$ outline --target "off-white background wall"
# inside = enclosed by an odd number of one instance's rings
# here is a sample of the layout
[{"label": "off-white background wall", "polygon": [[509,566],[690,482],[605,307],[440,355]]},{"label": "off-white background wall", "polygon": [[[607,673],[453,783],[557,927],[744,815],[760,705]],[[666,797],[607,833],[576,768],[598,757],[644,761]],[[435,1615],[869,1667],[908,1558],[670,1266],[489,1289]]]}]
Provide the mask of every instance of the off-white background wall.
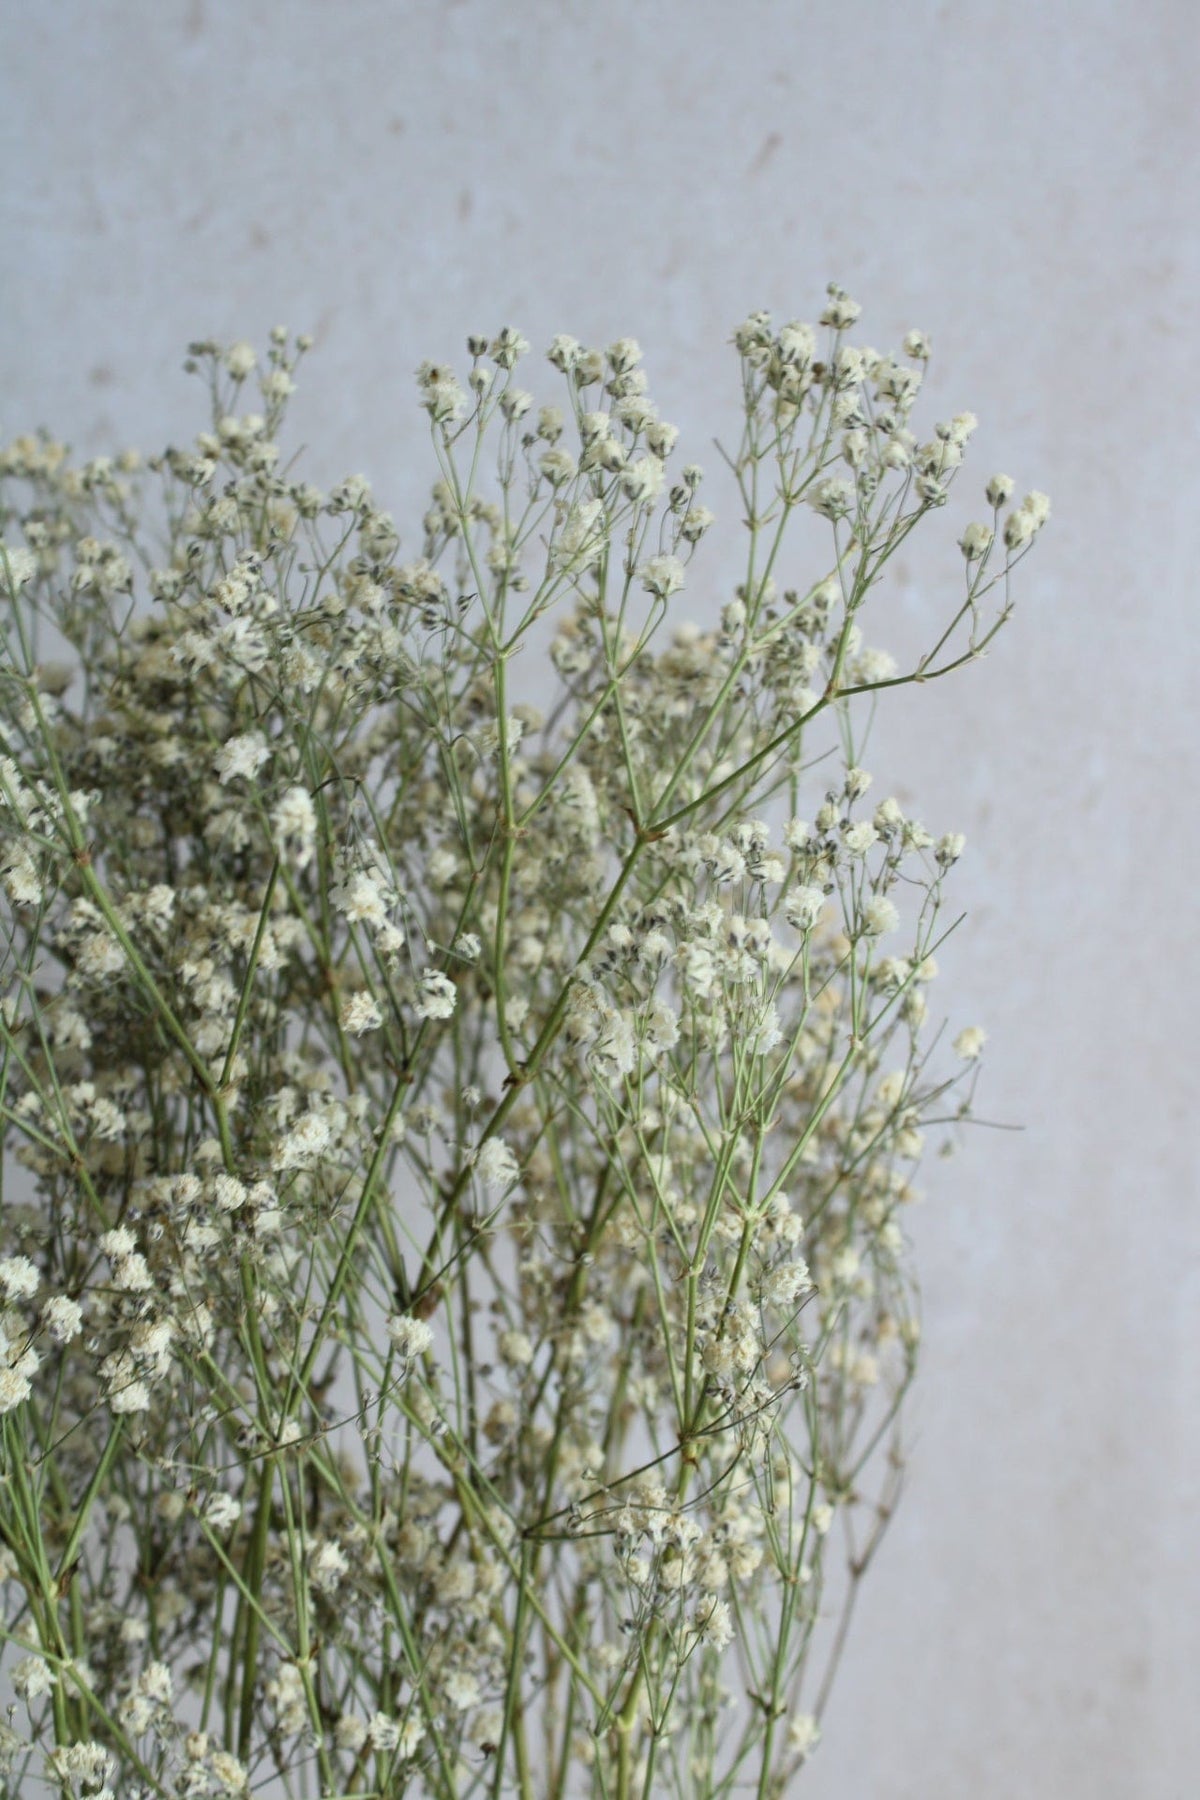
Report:
[{"label": "off-white background wall", "polygon": [[316,481],[363,469],[402,524],[420,508],[431,473],[410,374],[421,357],[461,357],[465,332],[518,324],[539,348],[559,329],[596,343],[630,332],[645,346],[652,393],[713,477],[708,503],[720,512],[694,603],[714,607],[736,577],[739,527],[709,439],[736,419],[731,327],[753,306],[812,317],[832,276],[865,303],[860,337],[884,347],[918,324],[935,338],[926,420],[969,406],[982,420],[965,486],[924,535],[942,554],[900,569],[870,635],[883,643],[937,621],[959,577],[953,540],[995,467],[1052,492],[1055,516],[1021,577],[1017,617],[984,665],[898,701],[868,761],[935,826],[968,833],[958,890],[972,916],[943,958],[945,1008],[990,1030],[983,1112],[1024,1132],[974,1132],[961,1159],[932,1168],[915,1230],[925,1277],[927,1340],[907,1498],[864,1595],[822,1747],[801,1787],[810,1800],[1188,1800],[1199,1782],[1200,1223],[1195,1096],[1197,977],[1197,398],[1200,394],[1200,11],[1193,0],[788,0],[558,0],[277,0],[11,0],[1,13],[0,429],[50,423],[85,452],[179,440],[202,423],[181,355],[194,335],[263,338],[277,320],[318,338],[292,414]]}]

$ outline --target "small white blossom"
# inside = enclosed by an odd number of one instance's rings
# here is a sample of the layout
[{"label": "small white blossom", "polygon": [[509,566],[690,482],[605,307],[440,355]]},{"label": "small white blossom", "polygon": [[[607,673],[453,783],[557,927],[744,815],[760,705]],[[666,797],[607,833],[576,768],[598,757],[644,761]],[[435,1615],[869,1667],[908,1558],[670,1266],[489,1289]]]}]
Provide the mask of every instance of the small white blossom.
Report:
[{"label": "small white blossom", "polygon": [[518,331],[506,325],[489,345],[488,354],[504,370],[511,370],[519,359],[529,351],[530,347],[528,340]]},{"label": "small white blossom", "polygon": [[868,900],[862,911],[862,929],[867,936],[879,936],[896,930],[900,924],[899,914],[893,902],[884,896],[875,895]]},{"label": "small white blossom", "polygon": [[27,549],[17,546],[10,546],[0,539],[0,576],[14,592],[29,582],[37,573],[37,558]]},{"label": "small white blossom", "polygon": [[254,347],[246,341],[239,341],[226,350],[223,358],[226,368],[236,381],[242,381],[256,368],[258,359]]},{"label": "small white blossom", "polygon": [[452,370],[445,366],[426,361],[421,364],[417,372],[418,385],[422,404],[434,422],[449,423],[460,417],[466,409],[467,399]]},{"label": "small white blossom", "polygon": [[387,1336],[401,1356],[410,1360],[422,1355],[429,1349],[433,1341],[433,1332],[426,1322],[408,1314],[396,1314],[389,1317],[386,1323]]},{"label": "small white blossom", "polygon": [[82,1307],[76,1301],[65,1295],[55,1295],[42,1304],[42,1318],[51,1337],[60,1343],[67,1343],[77,1337],[82,1329],[83,1317]]},{"label": "small white blossom", "polygon": [[976,1060],[981,1054],[986,1038],[986,1034],[981,1027],[967,1027],[960,1031],[953,1041],[953,1048],[958,1056],[967,1061]]},{"label": "small white blossom", "polygon": [[400,1730],[398,1721],[378,1711],[372,1716],[367,1729],[367,1736],[372,1748],[380,1753],[387,1753],[395,1750],[399,1742]]},{"label": "small white blossom", "polygon": [[261,732],[255,731],[227,740],[214,758],[215,771],[222,786],[239,777],[252,780],[263,763],[269,759],[271,753]]},{"label": "small white blossom", "polygon": [[318,1112],[308,1112],[301,1117],[277,1147],[272,1164],[278,1171],[303,1167],[313,1162],[328,1146],[331,1136],[329,1124]]},{"label": "small white blossom", "polygon": [[223,1792],[232,1796],[239,1796],[248,1792],[249,1785],[247,1771],[239,1760],[230,1753],[223,1751],[216,1751],[212,1753],[209,1765],[214,1778]]},{"label": "small white blossom", "polygon": [[57,1683],[57,1676],[41,1656],[28,1656],[15,1663],[10,1672],[11,1685],[19,1697],[31,1702],[50,1692]]},{"label": "small white blossom", "polygon": [[0,1361],[0,1415],[12,1411],[29,1399],[32,1392],[32,1377],[38,1367],[38,1360],[35,1353],[30,1352],[15,1364],[7,1366]]},{"label": "small white blossom", "polygon": [[474,1154],[473,1164],[476,1174],[485,1188],[499,1191],[508,1187],[518,1177],[519,1167],[516,1158],[508,1144],[501,1137],[493,1137],[486,1140]]},{"label": "small white blossom", "polygon": [[683,587],[685,576],[683,564],[675,556],[660,555],[652,558],[639,569],[639,575],[645,589],[659,599],[665,599]]},{"label": "small white blossom", "polygon": [[276,846],[283,853],[289,855],[298,869],[304,869],[312,859],[315,847],[316,815],[311,798],[306,790],[299,786],[292,786],[284,794],[275,809],[272,818]]},{"label": "small white blossom", "polygon": [[733,1618],[729,1605],[721,1599],[713,1597],[702,1602],[696,1614],[695,1625],[700,1640],[718,1651],[724,1650],[732,1641],[734,1636]]},{"label": "small white blossom", "polygon": [[113,1415],[129,1415],[148,1411],[151,1405],[150,1391],[146,1384],[139,1380],[127,1381],[121,1386],[112,1390],[109,1395],[109,1405]]},{"label": "small white blossom", "polygon": [[969,562],[980,560],[990,548],[994,537],[993,528],[987,524],[975,522],[968,525],[958,543],[965,559]]},{"label": "small white blossom", "polygon": [[532,1362],[534,1354],[533,1344],[526,1333],[515,1330],[510,1330],[501,1334],[498,1340],[497,1347],[501,1359],[510,1366],[520,1368],[526,1367]]},{"label": "small white blossom", "polygon": [[455,1009],[457,993],[454,983],[445,973],[427,967],[421,979],[419,995],[415,1009],[418,1018],[434,1020],[446,1019],[452,1016]]},{"label": "small white blossom", "polygon": [[848,827],[844,835],[844,842],[849,853],[856,856],[864,856],[877,840],[878,834],[873,823],[868,820],[859,820]]},{"label": "small white blossom", "polygon": [[554,337],[547,351],[547,359],[563,373],[569,373],[574,369],[580,357],[581,347],[579,340],[568,335],[560,334]]},{"label": "small white blossom", "polygon": [[357,1754],[368,1741],[368,1723],[358,1715],[347,1713],[339,1718],[334,1728],[334,1740],[337,1748],[346,1753]]},{"label": "small white blossom", "polygon": [[789,924],[795,929],[802,932],[808,931],[817,921],[825,903],[825,895],[821,889],[811,885],[801,885],[789,891],[784,900],[784,911]]},{"label": "small white blossom", "polygon": [[762,1294],[764,1303],[785,1308],[791,1305],[812,1286],[809,1268],[804,1259],[796,1259],[782,1265],[770,1273],[763,1281]]},{"label": "small white blossom", "polygon": [[477,1704],[480,1696],[479,1682],[469,1671],[457,1670],[451,1672],[444,1682],[444,1694],[449,1705],[457,1711],[465,1711]]},{"label": "small white blossom", "polygon": [[820,1742],[820,1728],[814,1716],[810,1714],[799,1714],[794,1717],[790,1724],[787,1735],[789,1749],[796,1755],[807,1757]]},{"label": "small white blossom", "polygon": [[554,553],[557,560],[565,569],[584,570],[599,559],[606,542],[606,523],[603,506],[600,500],[592,498],[571,508],[554,542]]},{"label": "small white blossom", "polygon": [[230,1494],[218,1491],[207,1500],[204,1509],[204,1518],[215,1532],[223,1532],[232,1528],[240,1520],[242,1509],[241,1504]]},{"label": "small white blossom", "polygon": [[334,1540],[324,1540],[311,1552],[308,1561],[309,1577],[315,1589],[329,1595],[335,1591],[349,1570],[350,1564],[343,1550]]},{"label": "small white blossom", "polygon": [[360,920],[370,925],[383,925],[387,919],[387,903],[377,879],[357,868],[352,875],[333,891],[333,901],[347,923],[352,926]]},{"label": "small white blossom", "polygon": [[36,1268],[30,1259],[23,1255],[0,1260],[0,1286],[9,1300],[14,1301],[31,1298],[36,1293],[40,1283],[40,1277]]},{"label": "small white blossom", "polygon": [[376,1001],[368,991],[360,990],[346,1001],[340,1012],[340,1021],[344,1030],[351,1035],[358,1036],[382,1026],[382,1014]]},{"label": "small white blossom", "polygon": [[842,477],[827,477],[814,484],[807,496],[808,504],[821,515],[832,520],[845,516],[855,505],[855,488],[852,482]]}]

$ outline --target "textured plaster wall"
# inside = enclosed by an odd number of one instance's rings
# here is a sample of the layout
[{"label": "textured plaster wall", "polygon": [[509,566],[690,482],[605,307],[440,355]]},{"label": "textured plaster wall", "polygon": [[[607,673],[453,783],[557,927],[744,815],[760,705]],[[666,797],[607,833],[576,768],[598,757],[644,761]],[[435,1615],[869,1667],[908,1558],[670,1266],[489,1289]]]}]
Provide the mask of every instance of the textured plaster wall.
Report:
[{"label": "textured plaster wall", "polygon": [[[942,959],[953,1017],[989,1028],[985,1114],[1024,1131],[975,1133],[960,1160],[935,1165],[915,1227],[924,1273],[928,1337],[906,1501],[863,1598],[823,1745],[802,1788],[811,1799],[1183,1800],[1197,1791],[1200,1224],[1195,1091],[1197,856],[1197,474],[1200,14],[1193,1],[682,3],[385,4],[383,0],[15,0],[0,13],[2,201],[0,424],[9,433],[45,420],[87,451],[181,439],[198,418],[181,351],[192,335],[263,336],[278,319],[318,338],[293,414],[317,481],[361,468],[402,521],[420,505],[431,473],[410,374],[422,356],[459,357],[466,331],[517,323],[539,347],[558,329],[597,343],[630,332],[645,346],[653,394],[713,476],[714,532],[695,604],[712,607],[736,576],[737,517],[708,440],[735,420],[729,329],[752,306],[811,316],[831,276],[864,301],[863,336],[884,345],[915,323],[935,338],[928,418],[969,406],[981,416],[970,483],[1001,467],[1053,494],[1055,518],[1021,578],[1018,616],[982,667],[896,703],[869,760],[937,826],[968,833],[959,891],[972,916]],[[874,641],[911,641],[939,617],[958,572],[952,536],[976,507],[961,490],[879,604]]]}]

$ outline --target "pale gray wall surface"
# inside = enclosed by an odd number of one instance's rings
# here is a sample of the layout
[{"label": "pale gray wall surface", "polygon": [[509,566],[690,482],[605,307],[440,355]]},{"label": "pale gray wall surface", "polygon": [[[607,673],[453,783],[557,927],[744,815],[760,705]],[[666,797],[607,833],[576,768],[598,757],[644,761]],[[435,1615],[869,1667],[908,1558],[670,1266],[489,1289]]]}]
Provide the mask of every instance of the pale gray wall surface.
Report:
[{"label": "pale gray wall surface", "polygon": [[[12,1],[0,17],[0,138],[4,162],[0,427],[9,435],[44,420],[85,451],[178,441],[202,423],[181,352],[194,335],[263,338],[278,319],[318,337],[292,416],[318,482],[361,468],[403,525],[418,514],[432,474],[411,373],[422,357],[461,358],[464,334],[513,322],[540,348],[559,330],[599,344],[625,332],[642,340],[656,400],[712,475],[711,604],[733,581],[740,537],[709,439],[736,420],[731,327],[754,306],[812,317],[831,277],[865,303],[861,337],[884,346],[919,324],[936,342],[926,419],[969,406],[981,416],[969,484],[1000,468],[1052,494],[1055,516],[1021,577],[1018,614],[983,666],[898,702],[870,761],[936,825],[968,833],[958,890],[972,917],[943,957],[945,1006],[990,1030],[983,1113],[1025,1131],[973,1133],[961,1159],[931,1168],[917,1225],[928,1334],[907,1498],[870,1580],[806,1794],[813,1800],[1183,1800],[1200,1790],[1200,1405],[1195,1010],[1197,999],[1197,397],[1200,393],[1200,11],[1192,0],[870,2],[386,4],[383,0]],[[952,537],[976,506],[956,495],[937,560],[900,569],[890,597],[900,632],[939,618],[958,576]]]}]

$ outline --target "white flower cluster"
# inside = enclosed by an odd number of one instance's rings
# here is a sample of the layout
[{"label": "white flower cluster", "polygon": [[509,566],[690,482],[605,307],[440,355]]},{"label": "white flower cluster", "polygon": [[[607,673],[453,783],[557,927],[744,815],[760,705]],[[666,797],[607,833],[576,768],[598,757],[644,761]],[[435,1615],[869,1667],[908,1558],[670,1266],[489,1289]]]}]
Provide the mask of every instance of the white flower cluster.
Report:
[{"label": "white flower cluster", "polygon": [[[0,1490],[8,1495],[0,1573],[17,1705],[0,1763],[37,1753],[64,1792],[244,1796],[252,1787],[456,1795],[469,1783],[617,1793],[785,1790],[820,1738],[811,1674],[836,1586],[834,1517],[889,1517],[920,1333],[902,1221],[928,1135],[953,1148],[982,1067],[983,1029],[960,1028],[943,1074],[928,999],[963,834],[928,830],[860,764],[857,697],[943,676],[977,659],[1012,612],[1013,572],[1049,519],[1049,501],[992,476],[984,521],[959,528],[953,612],[926,656],[904,666],[866,635],[898,544],[951,498],[977,424],[966,411],[921,432],[915,416],[931,344],[915,330],[892,352],[850,342],[860,308],[834,285],[815,323],[752,314],[736,329],[746,428],[732,465],[752,539],[747,575],[699,627],[680,616],[713,515],[653,400],[638,342],[553,339],[544,402],[518,330],[471,336],[463,370],[430,360],[416,371],[438,469],[411,550],[361,474],[322,491],[295,476],[281,437],[306,339],[190,346],[212,415],[186,448],[73,463],[46,435],[1,447],[0,875],[8,909],[0,1000],[6,1163],[16,1170],[0,1233]],[[87,667],[37,663],[47,623]],[[792,523],[825,550],[799,579]],[[543,644],[554,693],[528,689]],[[185,1696],[201,1680],[203,1728]]]}]

